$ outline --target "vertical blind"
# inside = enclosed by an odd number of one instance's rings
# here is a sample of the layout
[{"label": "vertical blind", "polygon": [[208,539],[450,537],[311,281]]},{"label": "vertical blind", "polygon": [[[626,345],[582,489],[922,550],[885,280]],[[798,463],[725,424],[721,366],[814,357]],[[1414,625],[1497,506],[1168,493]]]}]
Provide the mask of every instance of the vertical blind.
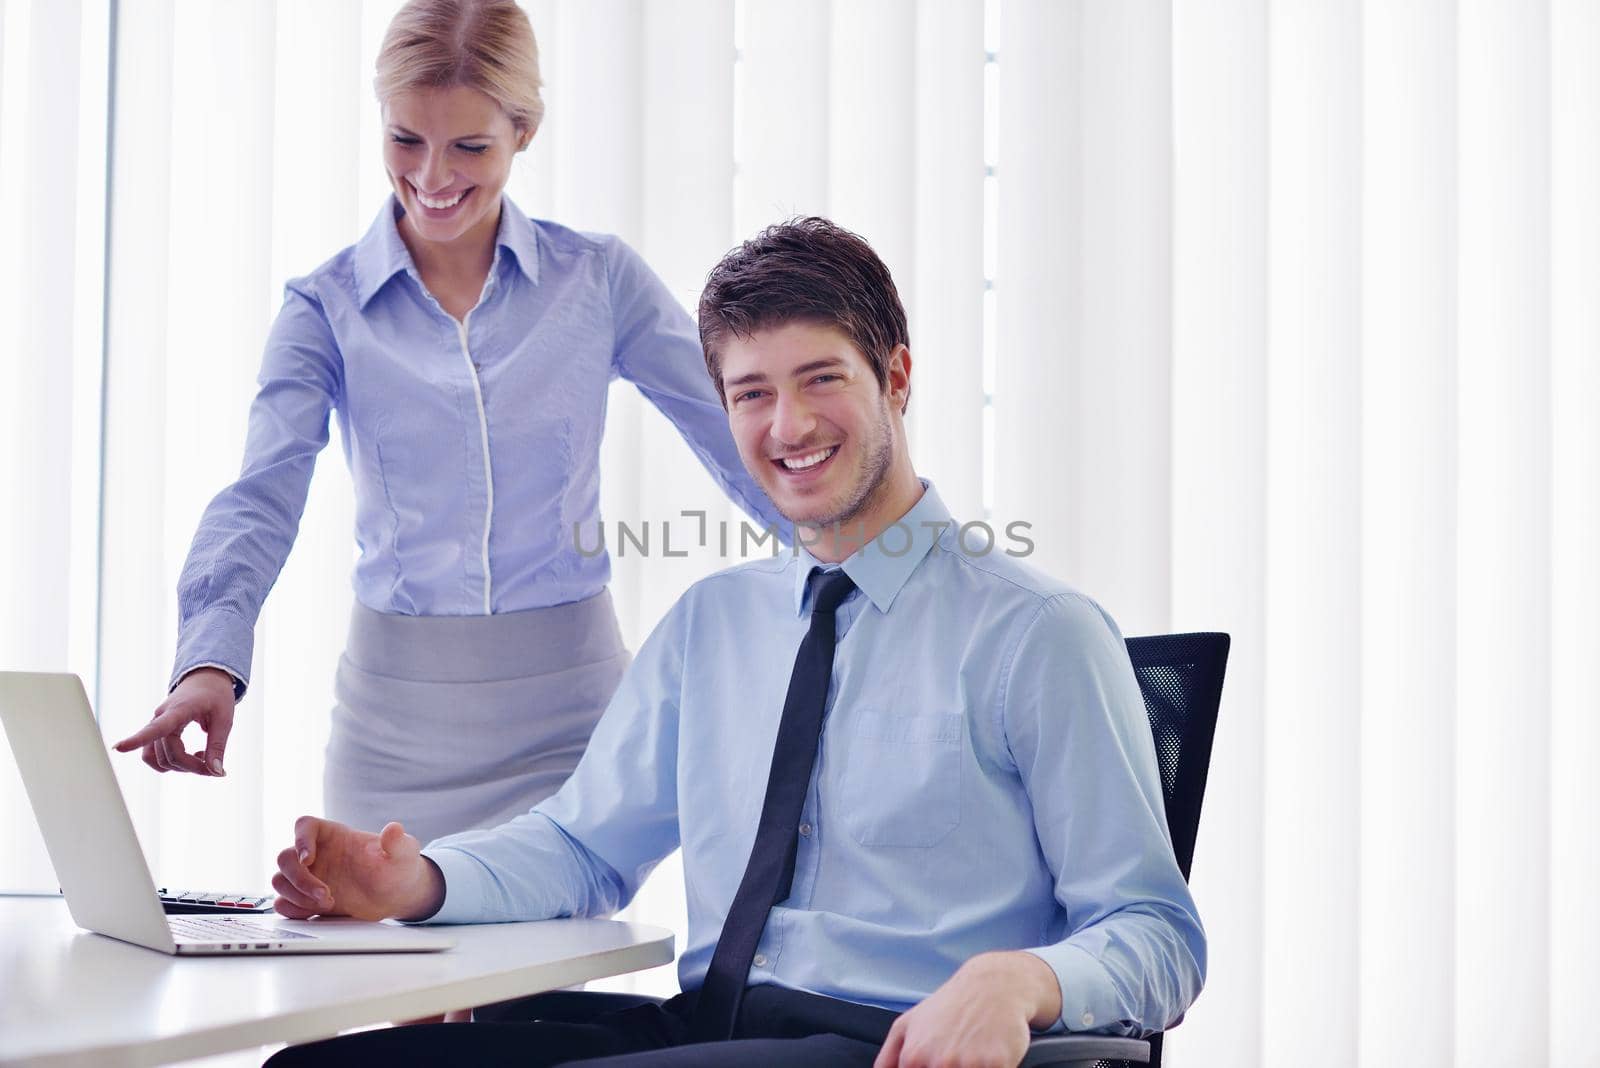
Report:
[{"label": "vertical blind", "polygon": [[[912,319],[914,459],[961,517],[1031,524],[1032,562],[1100,598],[1129,634],[1219,628],[1235,635],[1193,880],[1212,945],[1208,988],[1168,1045],[1172,1064],[1600,1063],[1585,1015],[1600,999],[1600,918],[1588,901],[1600,877],[1600,685],[1592,668],[1600,638],[1600,125],[1600,8],[1587,0],[1401,0],[1336,6],[1309,0],[898,0],[795,4],[772,0],[533,0],[527,6],[542,47],[549,117],[509,186],[527,212],[630,240],[689,306],[718,255],[765,224],[799,213],[825,213],[868,237],[892,267]],[[370,74],[390,1],[0,0],[0,200],[15,209],[0,255],[0,665],[80,672],[89,681],[108,738],[130,732],[162,698],[174,640],[176,575],[203,505],[236,472],[259,352],[283,285],[359,237],[387,194]],[[161,879],[259,887],[296,814],[317,811],[333,671],[350,603],[352,496],[335,442],[319,465],[298,544],[261,620],[253,685],[230,742],[227,780],[154,775],[127,757],[117,763],[151,861]],[[625,384],[614,387],[603,453],[603,516],[637,526],[738,520],[665,422]],[[616,558],[614,589],[631,646],[691,580],[724,565],[713,540],[684,558]],[[38,842],[20,818],[0,831],[0,886],[49,885]],[[679,871],[669,860],[630,909],[635,918],[681,926]],[[23,811],[14,771],[0,766],[0,804]],[[670,973],[625,980],[659,991]]]},{"label": "vertical blind", "polygon": [[[106,172],[108,20],[105,12],[70,4],[4,2],[0,4],[0,201],[8,213],[0,254],[0,557],[0,668],[72,670],[92,681],[96,673],[98,584]],[[9,757],[0,761],[0,813],[7,815],[0,833],[0,889],[53,889],[47,856],[30,820],[21,782]]]}]

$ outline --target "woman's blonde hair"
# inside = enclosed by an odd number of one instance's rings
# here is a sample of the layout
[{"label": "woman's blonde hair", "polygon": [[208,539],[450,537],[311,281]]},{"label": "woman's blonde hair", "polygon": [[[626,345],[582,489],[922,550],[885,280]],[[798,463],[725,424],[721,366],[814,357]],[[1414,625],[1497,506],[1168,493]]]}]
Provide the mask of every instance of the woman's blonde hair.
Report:
[{"label": "woman's blonde hair", "polygon": [[425,89],[463,86],[484,92],[503,108],[521,135],[524,147],[544,117],[537,47],[529,20],[515,0],[411,0],[396,13],[387,30],[376,63],[374,86],[380,103],[397,93]]}]

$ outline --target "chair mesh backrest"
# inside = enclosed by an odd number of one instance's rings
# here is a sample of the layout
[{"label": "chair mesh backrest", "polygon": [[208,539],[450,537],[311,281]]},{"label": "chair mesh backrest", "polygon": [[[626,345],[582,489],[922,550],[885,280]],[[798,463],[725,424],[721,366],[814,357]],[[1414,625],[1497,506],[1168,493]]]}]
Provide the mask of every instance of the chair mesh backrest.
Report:
[{"label": "chair mesh backrest", "polygon": [[[1230,640],[1226,633],[1192,633],[1129,638],[1126,643],[1150,721],[1162,786],[1165,811],[1177,861],[1185,879],[1189,877]],[[1151,1053],[1148,1068],[1160,1067],[1164,1035],[1158,1034],[1150,1037]],[[1146,1068],[1127,1061],[1095,1061],[1092,1068]]]},{"label": "chair mesh backrest", "polygon": [[1162,785],[1166,815],[1179,865],[1186,880],[1189,875],[1230,640],[1226,633],[1193,633],[1130,638],[1127,645],[1151,727]]}]

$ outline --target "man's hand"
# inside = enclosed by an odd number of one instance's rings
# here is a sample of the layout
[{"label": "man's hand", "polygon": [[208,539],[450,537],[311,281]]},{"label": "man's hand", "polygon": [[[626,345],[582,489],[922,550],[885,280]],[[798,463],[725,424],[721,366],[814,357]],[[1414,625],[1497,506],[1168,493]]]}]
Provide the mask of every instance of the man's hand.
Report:
[{"label": "man's hand", "polygon": [[391,918],[423,919],[438,911],[444,899],[444,879],[437,867],[420,854],[421,843],[397,822],[389,822],[379,834],[363,832],[335,822],[304,816],[295,822],[295,844],[278,855],[279,872],[272,879],[276,911],[289,918],[304,919],[314,915],[345,915],[368,920]]},{"label": "man's hand", "polygon": [[1058,1020],[1061,1009],[1060,988],[1053,969],[1031,953],[1017,951],[982,954],[969,960],[930,996],[896,1019],[872,1068],[1016,1068],[1026,1053],[1032,1028],[1046,1029]]},{"label": "man's hand", "polygon": [[[235,704],[233,679],[227,672],[210,667],[195,669],[183,677],[166,700],[154,711],[152,719],[144,728],[113,746],[120,753],[143,747],[142,760],[159,772],[181,771],[214,776],[224,776],[223,755],[234,718]],[[186,751],[182,738],[183,731],[192,722],[198,722],[208,737],[205,749],[192,754]]]}]

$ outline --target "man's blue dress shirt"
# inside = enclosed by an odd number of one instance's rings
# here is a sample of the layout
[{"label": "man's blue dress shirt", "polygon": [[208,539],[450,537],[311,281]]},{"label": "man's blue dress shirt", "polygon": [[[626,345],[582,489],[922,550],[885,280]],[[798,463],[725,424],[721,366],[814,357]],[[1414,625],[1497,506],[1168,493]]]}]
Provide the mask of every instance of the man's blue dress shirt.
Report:
[{"label": "man's blue dress shirt", "polygon": [[696,325],[639,255],[615,237],[583,234],[525,216],[504,197],[493,262],[479,303],[460,324],[429,295],[401,238],[392,196],[364,237],[307,276],[292,280],[267,342],[240,477],[210,502],[179,580],[180,631],[173,681],[198,665],[223,666],[241,681],[249,677],[255,621],[295,539],[316,456],[328,441],[329,411],[336,411],[356,497],[355,595],[378,612],[411,615],[489,615],[573,602],[597,595],[610,579],[609,557],[576,551],[574,523],[585,530],[584,549],[592,552],[599,509],[598,462],[610,381],[619,375],[633,382],[671,420],[726,493],[747,512],[770,524],[782,520],[743,467],[703,360]]},{"label": "man's blue dress shirt", "polygon": [[[1126,1033],[1161,1030],[1181,1017],[1204,981],[1205,941],[1195,906],[1171,852],[1150,729],[1124,642],[1113,621],[1095,602],[1003,555],[968,556],[931,485],[901,522],[841,565],[859,587],[838,609],[839,640],[820,750],[804,807],[791,897],[772,910],[750,979],[902,1011],[927,996],[969,958],[987,950],[1029,949],[1055,969],[1064,998],[1060,1028]],[[446,876],[446,899],[434,922],[497,921],[608,914],[627,903],[656,862],[681,845],[689,915],[678,975],[685,990],[699,987],[751,851],[790,671],[809,617],[805,579],[816,562],[802,550],[724,570],[695,584],[642,646],[569,782],[555,795],[506,825],[437,839],[424,850]]]}]

